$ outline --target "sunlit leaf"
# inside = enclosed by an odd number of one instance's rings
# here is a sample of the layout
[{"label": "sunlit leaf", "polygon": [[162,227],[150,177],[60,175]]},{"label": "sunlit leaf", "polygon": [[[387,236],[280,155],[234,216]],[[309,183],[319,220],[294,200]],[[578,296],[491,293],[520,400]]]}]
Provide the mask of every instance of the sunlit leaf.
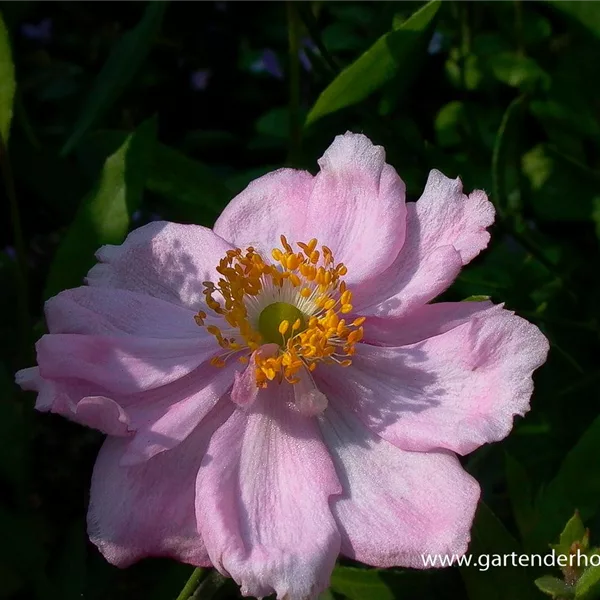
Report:
[{"label": "sunlit leaf", "polygon": [[98,182],[90,194],[85,197],[70,228],[59,247],[53,262],[45,289],[45,296],[50,297],[62,290],[82,284],[83,278],[94,262],[94,253],[101,245],[121,243],[128,232],[132,213],[140,206],[143,190],[148,173],[155,144],[156,122],[152,120],[145,123],[135,132],[128,136],[120,148],[106,160]]},{"label": "sunlit leaf", "polygon": [[431,26],[441,4],[439,0],[434,0],[421,8],[395,30],[386,34],[379,39],[353,63],[341,72],[320,95],[306,119],[306,126],[310,125],[325,116],[341,109],[358,103],[380,88],[397,74],[402,73],[416,60],[415,51],[431,33]]},{"label": "sunlit leaf", "polygon": [[[164,204],[162,217],[206,225],[211,225],[233,195],[223,181],[206,165],[185,155],[177,150],[163,144],[157,144],[151,158],[151,165],[145,183],[146,189],[169,201]],[[116,131],[103,131],[95,133],[87,138],[86,149],[86,159],[93,164],[100,162],[123,143],[126,134]]]}]

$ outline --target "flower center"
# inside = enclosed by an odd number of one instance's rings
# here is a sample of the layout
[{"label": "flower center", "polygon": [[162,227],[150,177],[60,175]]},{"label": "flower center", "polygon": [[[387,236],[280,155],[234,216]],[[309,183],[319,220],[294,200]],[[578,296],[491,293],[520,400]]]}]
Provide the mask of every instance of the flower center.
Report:
[{"label": "flower center", "polygon": [[[204,281],[206,304],[212,315],[200,311],[195,317],[196,323],[206,328],[224,351],[210,361],[215,367],[223,367],[227,359],[235,355],[240,362],[248,363],[250,355],[254,352],[257,386],[264,387],[272,380],[299,383],[304,369],[308,372],[313,371],[319,363],[349,366],[357,344],[363,338],[363,316],[346,323],[344,316],[352,311],[352,295],[342,278],[348,271],[342,263],[335,264],[331,250],[324,245],[317,251],[317,239],[312,239],[308,243],[296,242],[299,250],[295,251],[285,237],[281,236],[282,248],[273,248],[271,255],[273,262],[266,260],[253,248],[229,250],[218,265],[217,271],[221,276],[217,284]],[[255,352],[265,344],[277,344],[277,351]]]},{"label": "flower center", "polygon": [[306,322],[303,313],[295,306],[286,302],[276,302],[263,309],[259,316],[258,325],[259,332],[265,342],[278,344],[283,347],[287,346],[287,341],[293,335],[306,329]]}]

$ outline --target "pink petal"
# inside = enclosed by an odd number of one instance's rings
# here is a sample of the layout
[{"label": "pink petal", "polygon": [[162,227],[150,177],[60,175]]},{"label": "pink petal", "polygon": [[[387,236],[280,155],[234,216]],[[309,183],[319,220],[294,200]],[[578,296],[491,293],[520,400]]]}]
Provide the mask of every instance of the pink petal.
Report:
[{"label": "pink petal", "polygon": [[197,516],[200,530],[212,562],[222,573],[229,574],[242,587],[242,594],[263,597],[275,592],[279,599],[313,599],[327,586],[339,549],[339,534],[329,508],[329,498],[341,490],[329,456],[321,440],[315,420],[304,417],[289,407],[292,397],[288,384],[260,391],[255,403],[246,411],[237,409],[230,418],[212,437],[197,480]]},{"label": "pink petal", "polygon": [[341,396],[332,400],[320,423],[324,439],[330,451],[343,486],[343,495],[332,502],[332,507],[342,535],[342,553],[350,558],[379,567],[402,566],[416,568],[425,568],[422,555],[461,555],[466,552],[470,537],[470,530],[479,495],[479,488],[475,480],[463,470],[454,454],[441,452],[416,453],[400,450],[372,433],[346,409]]},{"label": "pink petal", "polygon": [[157,454],[171,449],[185,440],[211,411],[223,394],[230,389],[236,372],[242,366],[233,362],[224,368],[217,368],[207,362],[198,369],[186,376],[168,385],[129,396],[123,399],[131,418],[131,424],[136,432],[121,460],[121,465],[132,465],[144,462]]},{"label": "pink petal", "polygon": [[204,328],[198,327],[194,320],[195,311],[146,295],[126,290],[85,286],[64,291],[47,301],[45,305],[45,313],[49,331],[53,333],[73,333],[105,335],[117,335],[130,334],[143,337],[166,338],[198,338],[204,336],[209,337]]},{"label": "pink petal", "polygon": [[231,246],[211,230],[205,227],[164,222],[153,222],[132,232],[121,246],[103,246],[96,255],[100,263],[91,269],[87,277],[88,285],[123,289],[150,295],[198,311],[204,304],[202,281],[217,281],[219,276],[215,269],[220,260]]},{"label": "pink petal", "polygon": [[372,345],[391,346],[397,347],[410,344],[436,336],[467,322],[477,315],[492,314],[502,309],[502,305],[494,305],[488,301],[467,302],[443,302],[432,304],[426,304],[407,315],[396,318],[368,317],[364,327],[364,341]]},{"label": "pink petal", "polygon": [[306,238],[317,238],[319,242],[331,248],[336,262],[342,262],[349,268],[345,280],[352,291],[358,294],[360,285],[365,286],[392,264],[404,244],[406,215],[405,196],[405,185],[392,167],[385,163],[385,150],[380,146],[375,146],[365,135],[348,133],[337,137],[319,161],[321,171],[316,177],[306,217]]},{"label": "pink petal", "polygon": [[122,394],[129,394],[164,385],[185,376],[216,353],[217,346],[207,335],[196,339],[176,339],[142,338],[130,336],[91,336],[71,334],[50,334],[42,337],[36,345],[40,370],[42,377],[52,379],[76,378],[102,386],[106,389]]},{"label": "pink petal", "polygon": [[129,414],[116,402],[107,396],[99,395],[102,390],[98,387],[94,388],[84,382],[76,380],[55,381],[42,379],[38,367],[20,370],[16,375],[16,383],[26,390],[39,392],[35,408],[44,412],[48,411],[59,414],[73,421],[98,430],[109,435],[120,436],[129,436],[132,432]]},{"label": "pink petal", "polygon": [[361,134],[348,133],[337,137],[319,161],[321,172],[314,178],[306,172],[281,169],[257,179],[228,205],[215,225],[215,233],[239,246],[252,245],[267,253],[274,247],[280,247],[280,235],[285,234],[289,242],[307,242],[313,238],[332,249],[336,262],[344,262],[348,268],[347,282],[350,287],[366,284],[392,264],[404,242],[406,211],[404,200],[405,186],[393,168],[385,162],[385,153],[382,147],[373,145],[367,137]]},{"label": "pink petal", "polygon": [[505,310],[489,309],[466,323],[439,335],[411,345],[395,348],[359,344],[351,368],[332,367],[320,373],[320,385],[329,398],[333,392],[344,397],[347,409],[355,411],[367,426],[386,440],[406,450],[424,451],[443,447],[465,455],[484,443],[497,441],[507,436],[512,428],[514,415],[524,415],[529,409],[529,400],[533,390],[532,374],[546,359],[548,342],[537,327]]},{"label": "pink petal", "polygon": [[490,236],[486,230],[494,221],[494,209],[483,191],[476,191],[468,196],[463,195],[461,179],[450,180],[438,171],[434,170],[430,175],[422,197],[414,204],[408,204],[407,233],[405,244],[394,263],[367,293],[356,294],[354,304],[362,314],[392,317],[401,316],[430,301],[449,287],[462,267],[487,246]]},{"label": "pink petal", "polygon": [[142,558],[152,556],[163,556],[199,566],[209,566],[210,562],[202,539],[198,532],[195,514],[195,481],[210,435],[228,414],[230,404],[226,400],[186,441],[170,452],[155,457],[142,465],[127,467],[119,466],[127,447],[127,439],[107,438],[97,459],[92,479],[90,503],[88,515],[88,530],[90,538],[109,562],[120,567],[125,567]]},{"label": "pink petal", "polygon": [[237,246],[243,248],[251,244],[262,252],[270,253],[271,249],[281,246],[280,238],[282,234],[287,236],[290,242],[305,241],[306,206],[314,183],[313,177],[307,172],[290,169],[279,169],[256,179],[243,191],[231,201],[221,214],[214,226],[215,233]]}]

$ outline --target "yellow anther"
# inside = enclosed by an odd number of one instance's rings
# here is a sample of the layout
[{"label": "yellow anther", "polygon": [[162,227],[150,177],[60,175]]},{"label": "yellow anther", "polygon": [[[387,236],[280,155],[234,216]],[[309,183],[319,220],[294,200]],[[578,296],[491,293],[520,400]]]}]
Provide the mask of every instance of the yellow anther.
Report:
[{"label": "yellow anther", "polygon": [[[274,248],[271,253],[274,263],[267,261],[252,247],[227,251],[216,267],[221,277],[216,283],[205,281],[204,290],[206,305],[217,319],[218,325],[206,323],[207,315],[201,310],[194,316],[195,322],[215,337],[217,343],[223,350],[223,355],[212,358],[210,363],[221,368],[232,354],[241,364],[248,364],[250,355],[267,343],[277,344],[277,352],[266,359],[259,353],[254,354],[257,387],[266,387],[270,381],[297,383],[301,369],[313,370],[321,363],[337,363],[347,367],[356,351],[356,344],[362,340],[364,317],[356,318],[349,324],[340,316],[352,311],[352,294],[340,278],[348,272],[342,262],[336,265],[331,250],[324,245],[317,251],[317,238],[306,243],[296,242],[299,251],[295,252],[285,236],[280,236],[282,248]],[[247,302],[256,297],[263,311],[256,315],[256,301]],[[267,293],[268,303],[260,297]]]}]

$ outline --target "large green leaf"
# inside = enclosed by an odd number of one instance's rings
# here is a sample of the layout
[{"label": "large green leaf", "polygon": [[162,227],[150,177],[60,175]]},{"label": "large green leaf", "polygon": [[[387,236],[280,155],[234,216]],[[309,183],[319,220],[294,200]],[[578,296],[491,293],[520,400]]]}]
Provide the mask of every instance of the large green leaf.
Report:
[{"label": "large green leaf", "polygon": [[550,4],[563,13],[590,30],[591,32],[600,37],[600,12],[598,9],[598,5],[594,2],[567,0],[551,0]]},{"label": "large green leaf", "polygon": [[133,30],[124,35],[116,45],[95,81],[76,121],[72,131],[61,152],[63,156],[70,152],[99,117],[118,97],[133,77],[143,62],[157,33],[160,28],[166,4],[160,0],[149,3],[141,21]]},{"label": "large green leaf", "polygon": [[0,12],[0,135],[5,144],[7,144],[13,110],[13,103],[15,91],[15,82],[14,69],[8,32]]},{"label": "large green leaf", "polygon": [[380,38],[354,62],[341,72],[320,95],[306,119],[306,126],[310,125],[325,116],[341,109],[358,103],[390,81],[395,75],[403,73],[415,60],[415,52],[432,31],[432,25],[441,4],[440,0],[433,0],[421,8],[395,30],[389,32]]},{"label": "large green leaf", "polygon": [[[146,180],[146,189],[169,200],[161,209],[163,216],[180,221],[188,221],[200,224],[211,225],[231,198],[230,190],[217,175],[205,164],[189,158],[177,150],[162,144],[157,144],[152,157],[151,167]],[[123,143],[126,134],[116,131],[100,131],[89,136],[85,145],[88,160],[94,164],[100,162]]]},{"label": "large green leaf", "polygon": [[595,515],[600,505],[600,479],[597,475],[598,465],[598,457],[600,453],[600,417],[597,417],[573,448],[567,454],[557,474],[547,487],[538,502],[537,511],[539,515],[538,525],[534,533],[532,541],[537,547],[541,548],[558,538],[563,526],[573,515],[574,510],[578,510],[585,521]]},{"label": "large green leaf", "polygon": [[468,593],[469,600],[503,600],[507,598],[514,600],[523,600],[535,597],[535,589],[525,569],[519,566],[514,566],[510,563],[505,566],[498,567],[489,562],[493,555],[510,555],[514,552],[517,556],[521,550],[520,546],[485,503],[480,502],[471,534],[471,543],[468,549],[473,561],[470,566],[461,566],[460,571]]},{"label": "large green leaf", "polygon": [[155,146],[156,124],[153,119],[145,123],[135,132],[128,137],[116,152],[107,158],[96,186],[89,195],[85,197],[67,234],[59,247],[53,262],[45,289],[45,297],[51,297],[63,289],[80,285],[84,276],[94,262],[94,253],[101,245],[121,243],[128,232],[132,213],[139,207],[145,182],[148,174],[153,150]]}]

